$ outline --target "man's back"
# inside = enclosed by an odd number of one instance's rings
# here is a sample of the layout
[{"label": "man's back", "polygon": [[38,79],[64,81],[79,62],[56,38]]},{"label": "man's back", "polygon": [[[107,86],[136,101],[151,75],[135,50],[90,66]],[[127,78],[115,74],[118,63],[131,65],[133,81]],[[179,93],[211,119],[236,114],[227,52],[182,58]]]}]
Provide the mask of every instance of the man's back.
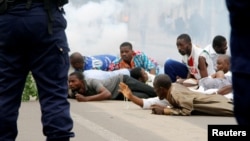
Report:
[{"label": "man's back", "polygon": [[87,78],[85,79],[87,84],[87,90],[86,94],[83,95],[87,96],[94,95],[99,91],[101,87],[104,87],[109,90],[112,94],[112,99],[116,99],[116,98],[118,95],[119,84],[123,79],[123,74],[120,74],[109,78],[100,80],[100,79]]},{"label": "man's back", "polygon": [[105,54],[101,55],[97,55],[89,56],[85,56],[84,65],[84,70],[97,69],[107,71],[109,66],[111,62],[115,60],[117,57],[113,55]]},{"label": "man's back", "polygon": [[167,99],[174,107],[175,113],[178,115],[190,115],[194,113],[192,112],[199,112],[199,114],[205,114],[221,116],[233,116],[233,105],[232,100],[229,99],[221,95],[208,95],[198,92],[191,91],[191,90],[180,84],[174,83],[172,84],[171,97],[172,98]]},{"label": "man's back", "polygon": [[114,76],[116,76],[120,74],[129,75],[130,75],[130,73],[128,69],[122,69],[111,71],[106,71],[100,70],[93,69],[89,70],[85,70],[83,73],[85,78],[99,79],[101,80],[113,77]]}]

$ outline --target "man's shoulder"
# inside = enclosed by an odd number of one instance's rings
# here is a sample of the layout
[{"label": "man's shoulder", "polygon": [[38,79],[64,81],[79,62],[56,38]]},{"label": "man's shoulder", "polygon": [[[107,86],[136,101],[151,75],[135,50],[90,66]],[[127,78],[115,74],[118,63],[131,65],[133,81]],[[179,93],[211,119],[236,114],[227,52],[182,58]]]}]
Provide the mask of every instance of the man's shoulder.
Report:
[{"label": "man's shoulder", "polygon": [[94,55],[91,57],[96,58],[117,58],[117,56],[110,54],[100,54],[98,55]]},{"label": "man's shoulder", "polygon": [[141,56],[145,55],[145,53],[139,50],[134,50],[134,54],[132,55],[137,56]]},{"label": "man's shoulder", "polygon": [[210,50],[212,48],[212,44],[209,44],[205,46],[204,49],[205,50]]},{"label": "man's shoulder", "polygon": [[156,65],[158,65],[158,63],[154,58],[147,55],[143,52],[141,51],[134,51],[134,58],[142,58],[146,59],[150,61]]},{"label": "man's shoulder", "polygon": [[210,54],[217,54],[212,45],[213,44],[211,44],[207,45],[204,49],[205,50]]},{"label": "man's shoulder", "polygon": [[94,78],[85,78],[85,82],[86,82],[88,86],[94,85],[102,82],[101,81],[101,80]]},{"label": "man's shoulder", "polygon": [[108,72],[103,70],[97,69],[88,69],[90,70],[85,70],[83,73],[86,79],[87,78],[96,78],[102,76],[104,76],[108,74]]}]

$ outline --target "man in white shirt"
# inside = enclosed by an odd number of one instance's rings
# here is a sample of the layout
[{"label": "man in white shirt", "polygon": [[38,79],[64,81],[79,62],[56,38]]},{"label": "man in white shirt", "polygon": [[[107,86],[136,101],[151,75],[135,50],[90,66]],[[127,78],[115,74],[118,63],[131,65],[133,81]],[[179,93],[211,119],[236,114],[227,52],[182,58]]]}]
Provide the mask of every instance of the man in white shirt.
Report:
[{"label": "man in white shirt", "polygon": [[204,49],[210,56],[212,60],[214,65],[214,69],[216,69],[216,66],[218,55],[223,54],[227,54],[227,48],[228,50],[227,42],[226,38],[224,36],[218,35],[214,37],[212,43],[212,44],[207,45]]},{"label": "man in white shirt", "polygon": [[[182,61],[183,62],[180,62],[170,59],[167,60],[164,65],[164,73],[168,75],[171,78],[172,82],[176,82],[178,78],[178,82],[178,83],[182,83],[185,79],[192,78],[196,79],[197,80],[215,73],[215,71],[213,67],[213,63],[208,53],[201,48],[198,47],[193,44],[192,44],[190,36],[187,34],[182,34],[177,37],[176,45],[177,45],[178,52],[183,56]],[[181,77],[182,81],[179,81],[180,79]]]}]

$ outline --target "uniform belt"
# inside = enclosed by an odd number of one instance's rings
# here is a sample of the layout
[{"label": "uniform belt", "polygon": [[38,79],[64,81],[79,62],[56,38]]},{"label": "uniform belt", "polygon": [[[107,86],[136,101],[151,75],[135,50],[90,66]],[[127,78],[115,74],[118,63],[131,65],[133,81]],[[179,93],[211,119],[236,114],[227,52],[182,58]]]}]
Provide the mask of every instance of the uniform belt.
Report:
[{"label": "uniform belt", "polygon": [[7,0],[7,3],[16,3],[14,4],[27,3],[28,1],[32,1],[30,2],[35,3],[44,2],[44,0]]},{"label": "uniform belt", "polygon": [[7,7],[10,8],[19,4],[26,4],[27,9],[29,9],[29,7],[30,7],[32,3],[42,3],[45,1],[43,0],[7,0]]}]

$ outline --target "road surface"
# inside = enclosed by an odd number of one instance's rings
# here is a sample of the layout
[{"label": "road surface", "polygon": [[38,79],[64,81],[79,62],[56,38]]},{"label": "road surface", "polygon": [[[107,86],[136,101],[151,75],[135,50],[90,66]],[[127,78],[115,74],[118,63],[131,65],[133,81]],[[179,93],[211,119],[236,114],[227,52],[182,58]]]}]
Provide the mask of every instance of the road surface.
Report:
[{"label": "road surface", "polygon": [[[130,102],[120,101],[109,101],[87,102],[78,102],[72,99],[69,99],[71,106],[71,114],[74,121],[74,126],[73,130],[75,133],[75,137],[70,140],[73,141],[184,141],[182,140],[191,141],[207,141],[207,126],[210,124],[237,124],[234,117],[203,116],[176,116],[152,115],[150,110],[143,110],[138,106]],[[45,137],[42,133],[42,126],[40,120],[41,115],[38,101],[33,100],[28,102],[22,102],[18,122],[18,127],[19,133],[16,141],[45,141]]]}]

